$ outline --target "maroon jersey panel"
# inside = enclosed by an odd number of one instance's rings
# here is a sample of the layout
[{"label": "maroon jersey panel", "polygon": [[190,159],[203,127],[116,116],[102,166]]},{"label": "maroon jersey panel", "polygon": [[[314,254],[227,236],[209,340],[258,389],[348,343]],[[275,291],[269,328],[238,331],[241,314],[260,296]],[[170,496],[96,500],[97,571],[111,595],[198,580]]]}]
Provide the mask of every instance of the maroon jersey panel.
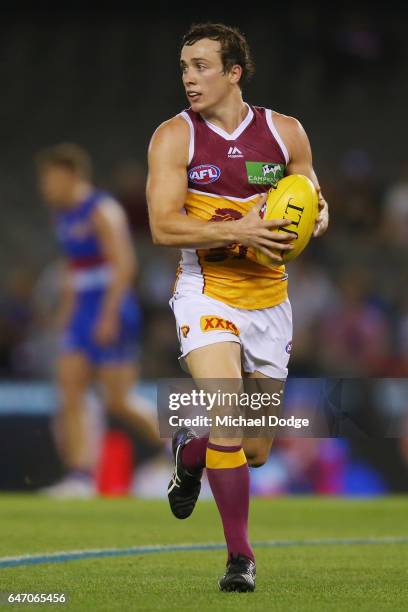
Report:
[{"label": "maroon jersey panel", "polygon": [[189,109],[185,110],[191,120],[194,131],[194,153],[188,168],[188,189],[216,195],[244,199],[266,191],[284,175],[287,161],[282,147],[273,133],[274,128],[271,111],[262,107],[248,105],[248,114],[232,135],[228,134],[220,128],[204,120],[201,115]]}]

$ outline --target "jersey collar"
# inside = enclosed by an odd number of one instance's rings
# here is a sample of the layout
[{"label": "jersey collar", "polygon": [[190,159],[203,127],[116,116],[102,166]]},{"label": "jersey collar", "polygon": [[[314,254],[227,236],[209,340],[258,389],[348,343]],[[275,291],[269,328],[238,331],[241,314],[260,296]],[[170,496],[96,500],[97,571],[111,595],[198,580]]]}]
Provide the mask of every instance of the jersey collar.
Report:
[{"label": "jersey collar", "polygon": [[213,131],[226,140],[236,140],[243,132],[248,126],[252,120],[254,115],[252,108],[246,103],[245,104],[248,109],[247,115],[244,119],[234,131],[234,132],[230,134],[221,128],[204,119],[207,126]]}]

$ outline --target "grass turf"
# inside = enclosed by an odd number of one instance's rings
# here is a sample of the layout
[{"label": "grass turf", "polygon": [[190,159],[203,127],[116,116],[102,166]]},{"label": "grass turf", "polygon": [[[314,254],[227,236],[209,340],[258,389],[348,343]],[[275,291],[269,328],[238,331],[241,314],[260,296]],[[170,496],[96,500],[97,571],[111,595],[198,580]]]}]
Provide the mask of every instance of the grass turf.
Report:
[{"label": "grass turf", "polygon": [[[233,611],[246,610],[306,611],[379,610],[408,610],[408,544],[379,544],[368,545],[305,545],[287,548],[256,549],[258,574],[255,594],[224,594],[217,591],[217,579],[222,572],[225,561],[225,551],[160,552],[156,554],[87,560],[0,569],[0,591],[25,592],[68,592],[70,600],[64,609],[77,610],[195,610]],[[0,496],[0,556],[134,546],[138,545],[222,542],[223,538],[218,514],[213,502],[200,502],[190,520],[181,521],[172,518],[165,502],[128,499],[80,501],[60,501],[31,496]],[[408,498],[396,497],[372,500],[347,500],[335,498],[289,498],[251,500],[251,540],[303,540],[331,538],[376,538],[408,535]],[[43,606],[14,604],[11,609],[24,610]],[[60,605],[47,606],[62,609]]]}]

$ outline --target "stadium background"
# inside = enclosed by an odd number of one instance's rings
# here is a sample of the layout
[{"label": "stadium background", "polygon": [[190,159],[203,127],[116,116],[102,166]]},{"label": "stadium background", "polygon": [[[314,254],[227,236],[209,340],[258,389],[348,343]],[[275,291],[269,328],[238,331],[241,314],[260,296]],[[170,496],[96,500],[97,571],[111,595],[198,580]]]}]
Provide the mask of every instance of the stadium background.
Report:
[{"label": "stadium background", "polygon": [[[144,193],[146,148],[151,134],[158,124],[186,106],[178,71],[178,46],[181,35],[191,22],[211,18],[240,26],[249,39],[258,71],[245,92],[247,102],[263,104],[300,118],[311,139],[316,170],[332,212],[329,234],[314,243],[288,270],[295,326],[291,376],[407,377],[408,373],[408,160],[403,132],[408,98],[408,48],[402,11],[360,6],[339,11],[301,4],[265,9],[261,4],[239,14],[228,7],[195,12],[175,3],[156,2],[150,10],[109,9],[85,10],[74,5],[57,11],[44,5],[31,12],[5,11],[0,26],[1,139],[0,154],[0,195],[2,219],[0,226],[0,488],[7,489],[35,488],[53,480],[61,471],[50,427],[58,403],[51,386],[56,346],[52,322],[58,295],[59,257],[46,212],[36,193],[33,156],[40,147],[62,141],[75,141],[86,147],[94,159],[96,183],[114,192],[127,209],[140,262],[139,290],[145,315],[141,376],[148,396],[159,377],[180,376],[174,322],[167,304],[179,254],[150,245]],[[264,494],[300,492],[367,494],[408,491],[408,434],[401,430],[401,439],[371,439],[363,433],[350,440],[307,440],[279,443],[269,463],[253,475],[254,492]],[[162,495],[169,471],[168,459],[156,458],[136,440],[137,467],[134,488],[137,495]],[[386,396],[367,398],[356,409],[363,409],[367,420],[379,411],[398,410],[408,421],[407,383],[390,383]],[[100,431],[100,415],[91,401],[92,432]]]}]

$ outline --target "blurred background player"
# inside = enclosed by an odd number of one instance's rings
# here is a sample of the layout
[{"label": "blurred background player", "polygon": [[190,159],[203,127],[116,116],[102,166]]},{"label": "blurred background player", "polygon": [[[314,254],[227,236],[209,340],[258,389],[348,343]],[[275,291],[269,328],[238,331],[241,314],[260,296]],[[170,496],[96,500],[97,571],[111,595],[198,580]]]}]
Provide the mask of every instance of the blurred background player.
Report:
[{"label": "blurred background player", "polygon": [[98,382],[102,391],[104,404],[109,412],[134,428],[152,445],[160,447],[161,443],[153,422],[136,411],[129,397],[136,378],[136,363],[141,326],[141,312],[132,287],[136,271],[136,262],[126,218],[121,206],[107,193],[96,189],[91,182],[91,161],[86,151],[74,144],[60,144],[40,152],[36,157],[40,192],[43,199],[53,210],[53,218],[57,237],[66,257],[58,323],[61,333],[57,377],[61,393],[64,440],[64,459],[68,473],[61,481],[43,491],[50,495],[84,497],[94,494],[94,460],[90,452],[84,419],[86,394],[92,382]]}]

